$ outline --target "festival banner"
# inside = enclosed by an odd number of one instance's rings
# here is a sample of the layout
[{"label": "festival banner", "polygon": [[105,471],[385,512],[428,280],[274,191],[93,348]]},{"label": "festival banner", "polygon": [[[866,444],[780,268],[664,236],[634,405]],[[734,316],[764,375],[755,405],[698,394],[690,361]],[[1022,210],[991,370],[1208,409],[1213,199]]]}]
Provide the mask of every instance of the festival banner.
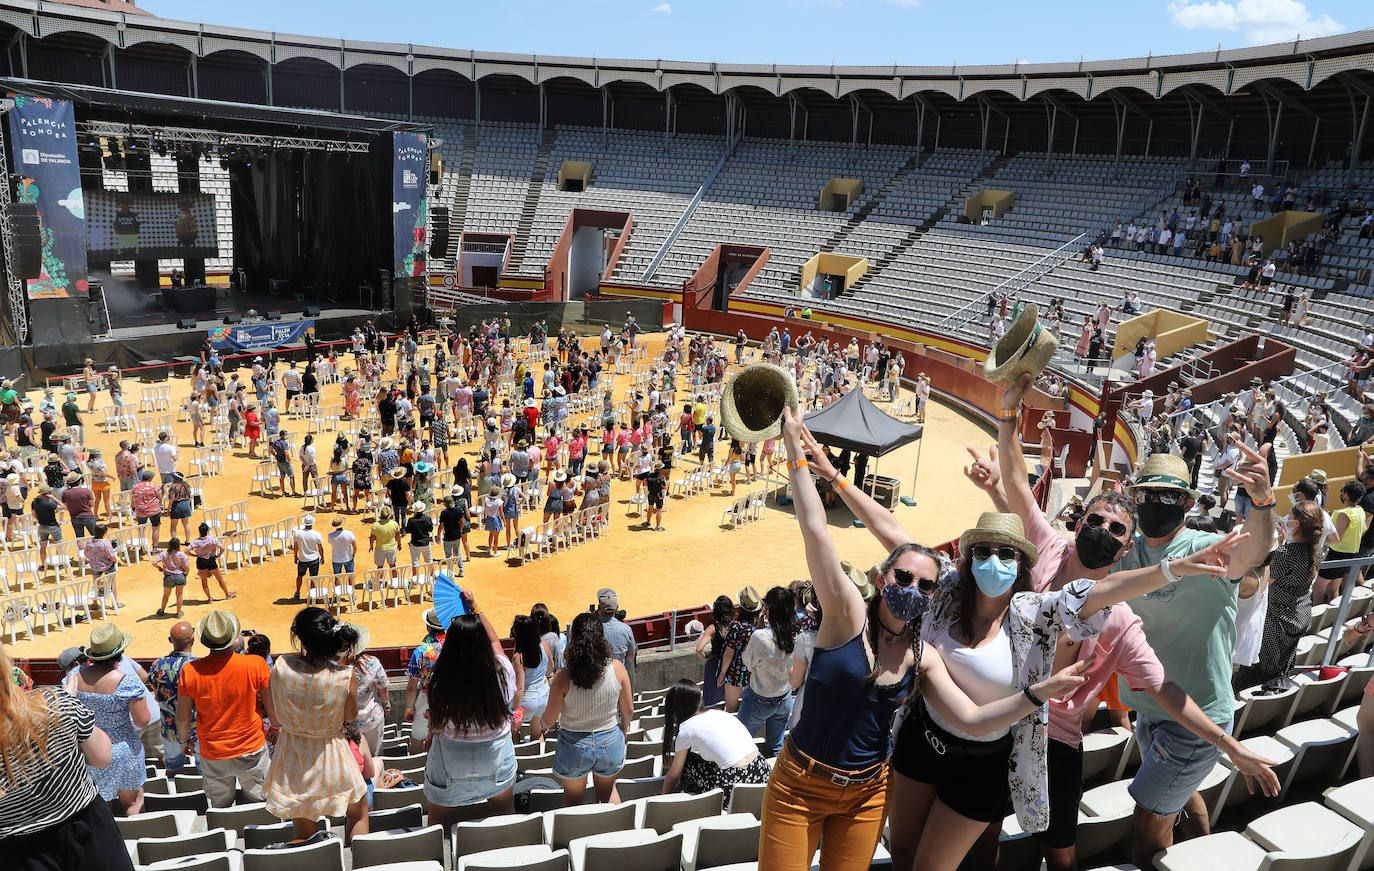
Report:
[{"label": "festival banner", "polygon": [[314,335],[316,322],[312,318],[293,322],[226,326],[209,329],[208,335],[212,345],[216,350],[245,352],[268,350],[305,343],[307,335]]},{"label": "festival banner", "polygon": [[393,201],[394,276],[398,278],[419,276],[425,272],[427,249],[427,213],[426,182],[428,171],[427,135],[421,133],[393,132]]},{"label": "festival banner", "polygon": [[11,93],[15,107],[8,113],[15,172],[19,176],[15,191],[15,201],[35,204],[39,215],[42,271],[39,278],[26,281],[29,299],[64,298],[87,295],[87,227],[82,193],[73,105],[67,101]]}]

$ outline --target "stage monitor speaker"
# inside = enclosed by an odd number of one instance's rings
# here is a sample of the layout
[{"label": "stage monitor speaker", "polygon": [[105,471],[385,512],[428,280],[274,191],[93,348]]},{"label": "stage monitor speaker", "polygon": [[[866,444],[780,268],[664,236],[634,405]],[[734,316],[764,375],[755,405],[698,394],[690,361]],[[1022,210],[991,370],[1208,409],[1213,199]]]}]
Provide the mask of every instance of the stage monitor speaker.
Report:
[{"label": "stage monitor speaker", "polygon": [[178,321],[177,325],[178,329],[194,329],[197,327],[198,323],[197,319],[193,318],[183,318]]},{"label": "stage monitor speaker", "polygon": [[238,324],[242,322],[243,318],[241,314],[229,314],[224,317],[223,324],[230,325]]},{"label": "stage monitor speaker", "polygon": [[282,312],[278,311],[269,311],[264,313],[263,318],[268,321],[277,321],[282,319]]},{"label": "stage monitor speaker", "polygon": [[10,265],[15,277],[22,280],[35,279],[40,278],[42,267],[42,247],[39,218],[36,203],[15,202],[10,205],[10,218],[13,234],[13,261]]},{"label": "stage monitor speaker", "polygon": [[306,306],[303,311],[304,316],[308,318],[318,318],[321,313],[321,309],[317,306]]},{"label": "stage monitor speaker", "polygon": [[432,185],[439,185],[441,182],[443,160],[439,151],[430,152],[430,159],[429,182]]},{"label": "stage monitor speaker", "polygon": [[448,248],[450,231],[449,218],[449,211],[447,207],[436,206],[431,209],[431,244],[429,250],[429,259],[437,259],[445,256]]}]

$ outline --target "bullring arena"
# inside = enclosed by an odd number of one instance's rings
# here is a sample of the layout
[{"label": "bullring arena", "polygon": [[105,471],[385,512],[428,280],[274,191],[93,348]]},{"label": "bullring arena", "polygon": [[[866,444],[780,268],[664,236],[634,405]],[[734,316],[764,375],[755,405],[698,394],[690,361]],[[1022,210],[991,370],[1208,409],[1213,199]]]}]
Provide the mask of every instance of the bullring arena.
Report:
[{"label": "bullring arena", "polygon": [[[0,694],[0,867],[72,871],[694,871],[1362,869],[1374,867],[1374,144],[1374,38],[1305,3],[1169,3],[1165,17],[1257,16],[1264,43],[1297,13],[1327,36],[1141,57],[947,66],[739,63],[508,53],[251,29],[230,4],[207,23],[177,20],[124,0],[0,1],[0,259],[0,667],[13,666]],[[666,2],[645,20],[689,32]]]}]

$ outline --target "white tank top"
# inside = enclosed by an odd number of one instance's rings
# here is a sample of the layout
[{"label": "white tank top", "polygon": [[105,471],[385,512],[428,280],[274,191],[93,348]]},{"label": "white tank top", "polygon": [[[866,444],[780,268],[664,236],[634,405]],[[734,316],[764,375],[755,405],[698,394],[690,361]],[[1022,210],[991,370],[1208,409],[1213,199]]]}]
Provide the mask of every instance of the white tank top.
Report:
[{"label": "white tank top", "polygon": [[[990,643],[978,648],[970,648],[952,638],[947,629],[934,637],[930,642],[939,652],[954,683],[967,694],[974,704],[981,705],[1009,696],[1017,691],[1015,672],[1009,631],[1004,619],[1001,631]],[[967,740],[985,742],[1001,738],[1010,731],[1010,726],[975,738],[944,721],[931,707],[925,708],[936,724],[950,733]]]},{"label": "white tank top", "polygon": [[570,684],[559,718],[559,728],[567,731],[592,733],[617,728],[619,724],[619,709],[620,685],[614,670],[615,660],[611,660],[592,689],[584,689]]}]

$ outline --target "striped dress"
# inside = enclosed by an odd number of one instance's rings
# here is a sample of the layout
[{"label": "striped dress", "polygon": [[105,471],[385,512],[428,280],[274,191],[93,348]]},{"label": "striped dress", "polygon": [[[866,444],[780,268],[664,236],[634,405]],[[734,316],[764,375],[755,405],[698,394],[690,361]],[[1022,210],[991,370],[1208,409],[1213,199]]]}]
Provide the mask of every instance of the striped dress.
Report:
[{"label": "striped dress", "polygon": [[352,676],[349,668],[333,664],[318,670],[298,656],[289,655],[276,658],[269,688],[274,713],[281,729],[263,792],[268,812],[282,819],[302,818],[307,819],[343,815],[348,806],[366,796],[366,785],[341,730]]}]

